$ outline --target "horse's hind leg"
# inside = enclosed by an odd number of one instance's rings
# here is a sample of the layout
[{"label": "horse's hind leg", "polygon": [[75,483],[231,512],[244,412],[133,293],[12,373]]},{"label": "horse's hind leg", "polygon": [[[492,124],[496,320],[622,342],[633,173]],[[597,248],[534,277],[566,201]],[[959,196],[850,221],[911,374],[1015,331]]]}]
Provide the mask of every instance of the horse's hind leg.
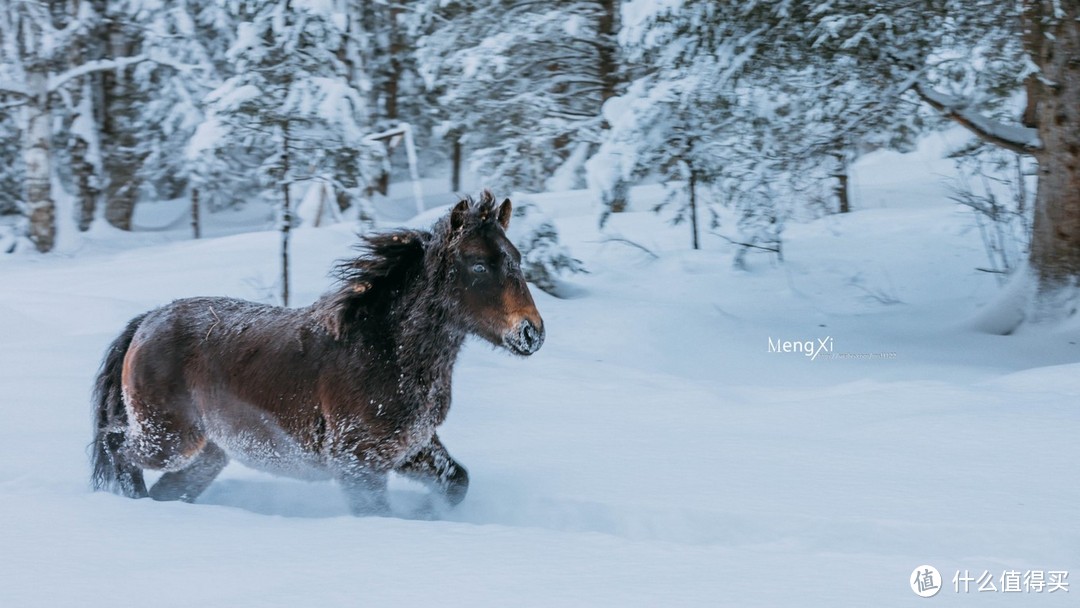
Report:
[{"label": "horse's hind leg", "polygon": [[150,489],[149,494],[151,498],[162,501],[181,500],[187,502],[193,502],[210,484],[228,463],[228,456],[220,447],[211,442],[207,441],[199,453],[191,461],[188,465],[179,470],[165,473]]},{"label": "horse's hind leg", "polygon": [[437,436],[433,436],[431,442],[395,470],[402,475],[421,482],[445,498],[450,505],[456,505],[464,499],[469,485],[468,473],[464,467],[452,458]]},{"label": "horse's hind leg", "polygon": [[103,457],[100,459],[112,467],[112,475],[115,479],[116,486],[122,495],[134,498],[145,498],[148,494],[145,484],[142,469],[129,461],[124,454],[126,439],[123,431],[119,432],[103,433],[101,440]]}]

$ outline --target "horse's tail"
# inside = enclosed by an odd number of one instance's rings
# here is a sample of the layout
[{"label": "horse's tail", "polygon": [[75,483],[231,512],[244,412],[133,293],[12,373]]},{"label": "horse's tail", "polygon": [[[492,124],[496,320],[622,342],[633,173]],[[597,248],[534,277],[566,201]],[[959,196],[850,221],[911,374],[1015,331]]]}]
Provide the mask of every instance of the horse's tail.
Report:
[{"label": "horse's tail", "polygon": [[127,413],[122,397],[122,372],[124,359],[139,325],[147,314],[143,313],[131,320],[124,331],[109,347],[97,377],[93,398],[94,412],[94,437],[91,449],[92,474],[91,483],[94,490],[107,490],[138,499],[147,495],[142,469],[127,460],[124,449],[127,439]]}]

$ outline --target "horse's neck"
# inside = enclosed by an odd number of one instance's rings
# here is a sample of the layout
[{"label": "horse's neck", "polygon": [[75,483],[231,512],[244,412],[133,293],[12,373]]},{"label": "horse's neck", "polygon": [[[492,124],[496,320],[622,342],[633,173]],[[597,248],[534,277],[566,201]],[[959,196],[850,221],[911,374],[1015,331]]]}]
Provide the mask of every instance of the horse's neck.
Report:
[{"label": "horse's neck", "polygon": [[416,383],[415,389],[422,391],[449,389],[450,374],[466,335],[465,331],[452,322],[453,316],[446,302],[439,298],[437,290],[428,284],[426,288],[411,290],[405,294],[408,304],[400,313],[401,317],[396,320],[395,356],[399,363],[404,378]]},{"label": "horse's neck", "polygon": [[391,356],[397,360],[400,372],[398,383],[398,393],[403,398],[402,406],[411,411],[416,420],[426,420],[436,426],[443,422],[450,408],[452,371],[465,337],[465,332],[451,322],[452,316],[435,292],[425,288],[422,293],[408,294],[414,297],[394,325],[397,329]]}]

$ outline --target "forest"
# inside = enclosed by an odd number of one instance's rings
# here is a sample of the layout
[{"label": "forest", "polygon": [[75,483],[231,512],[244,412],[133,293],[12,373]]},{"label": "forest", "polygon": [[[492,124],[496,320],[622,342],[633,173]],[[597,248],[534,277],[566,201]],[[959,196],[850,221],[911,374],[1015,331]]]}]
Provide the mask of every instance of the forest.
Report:
[{"label": "forest", "polygon": [[952,120],[978,134],[980,141],[953,153],[979,182],[986,166],[998,167],[1013,195],[999,196],[978,187],[957,194],[1010,236],[990,243],[990,272],[1026,275],[1024,319],[1058,320],[1075,310],[1072,288],[1080,271],[1080,192],[1076,5],[1068,1],[885,0],[880,2],[769,0],[729,3],[706,0],[585,0],[542,2],[503,0],[61,0],[46,2],[8,0],[0,18],[0,213],[7,214],[5,249],[53,250],[59,231],[87,231],[95,221],[130,231],[135,205],[152,200],[215,210],[261,203],[278,206],[282,222],[292,222],[290,208],[310,183],[325,184],[339,207],[370,221],[370,203],[404,167],[379,134],[408,124],[425,167],[447,166],[451,191],[458,191],[463,169],[497,191],[537,192],[589,187],[602,193],[598,222],[624,209],[633,184],[661,181],[670,187],[658,205],[689,226],[695,247],[702,232],[725,222],[728,239],[746,250],[766,250],[783,257],[783,231],[789,221],[851,211],[847,169],[859,158],[876,149],[911,150],[918,138]]}]

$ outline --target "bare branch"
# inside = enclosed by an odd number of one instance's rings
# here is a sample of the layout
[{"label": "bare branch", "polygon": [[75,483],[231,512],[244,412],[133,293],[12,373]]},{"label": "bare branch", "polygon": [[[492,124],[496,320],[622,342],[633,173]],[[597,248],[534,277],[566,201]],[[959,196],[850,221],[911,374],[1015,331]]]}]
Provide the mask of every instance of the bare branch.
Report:
[{"label": "bare branch", "polygon": [[757,249],[779,254],[780,252],[779,247],[771,247],[759,245],[752,243],[738,241],[716,232],[712,232],[710,233],[725,240],[731,244],[745,248],[750,248]]},{"label": "bare branch", "polygon": [[653,259],[659,259],[658,255],[646,247],[636,242],[622,237],[611,236],[599,241],[601,244],[612,243],[620,243],[628,245],[638,249],[646,253]]},{"label": "bare branch", "polygon": [[964,127],[985,141],[1019,154],[1031,154],[1043,148],[1036,129],[1019,125],[1010,125],[998,122],[968,108],[964,101],[924,86],[922,83],[916,83],[913,88],[920,98],[952,120]]}]

